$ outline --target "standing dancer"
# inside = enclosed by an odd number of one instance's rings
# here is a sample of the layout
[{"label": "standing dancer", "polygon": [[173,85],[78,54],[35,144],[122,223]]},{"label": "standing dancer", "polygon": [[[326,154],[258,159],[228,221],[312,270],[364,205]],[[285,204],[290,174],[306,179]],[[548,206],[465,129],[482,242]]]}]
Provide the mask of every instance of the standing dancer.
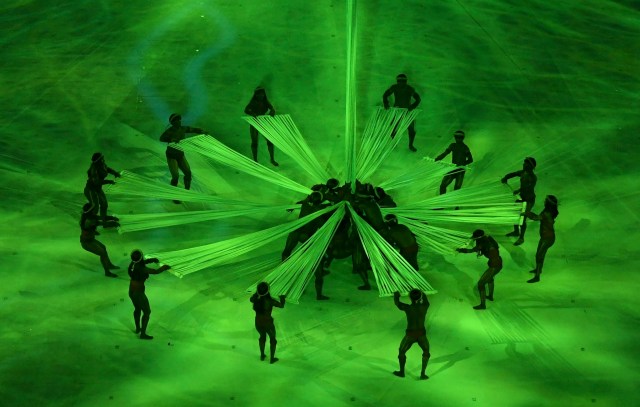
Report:
[{"label": "standing dancer", "polygon": [[400,368],[398,371],[394,371],[393,374],[399,377],[405,377],[406,352],[410,349],[413,344],[417,342],[423,351],[422,358],[422,363],[420,379],[425,380],[429,378],[425,373],[430,356],[429,343],[426,335],[425,320],[427,311],[429,307],[429,302],[426,295],[421,291],[417,289],[413,289],[410,293],[411,304],[407,304],[400,301],[400,292],[394,292],[394,302],[398,309],[405,312],[407,320],[407,326],[406,333],[400,344],[398,357]]},{"label": "standing dancer", "polygon": [[[99,234],[96,230],[98,225],[105,226],[101,219],[97,217],[97,207],[87,202],[83,207],[83,211],[81,215],[80,222],[81,233],[80,238],[81,247],[88,252],[98,255],[104,270],[105,276],[113,278],[118,276],[109,270],[119,269],[119,267],[113,264],[110,260],[107,251],[106,246],[94,237]],[[115,217],[107,216],[107,223],[114,227],[119,226]]]},{"label": "standing dancer", "polygon": [[448,187],[455,179],[454,190],[459,190],[462,185],[465,173],[465,168],[463,167],[470,164],[474,161],[469,148],[464,142],[465,133],[461,130],[459,130],[454,133],[455,143],[451,143],[444,152],[435,158],[435,161],[439,161],[446,157],[450,152],[452,155],[452,163],[458,166],[444,176],[439,189],[440,195],[445,194]]},{"label": "standing dancer", "polygon": [[[269,113],[270,117],[275,115],[275,109],[268,100],[265,89],[262,87],[257,87],[254,91],[254,93],[250,101],[244,110],[245,114],[255,117]],[[254,127],[250,125],[251,149],[254,161],[258,163],[258,151],[259,131]],[[271,164],[278,167],[279,165],[274,158],[274,145],[270,140],[266,139]]]},{"label": "standing dancer", "polygon": [[536,253],[536,268],[530,272],[536,275],[531,279],[526,282],[533,283],[539,282],[545,257],[548,250],[555,242],[555,233],[554,226],[555,220],[559,213],[558,208],[558,203],[557,198],[553,195],[549,195],[545,198],[543,211],[538,215],[531,212],[525,212],[525,216],[536,221],[540,221],[540,238]]},{"label": "standing dancer", "polygon": [[[169,145],[166,150],[166,156],[169,169],[172,177],[170,183],[173,186],[177,186],[179,179],[179,169],[184,175],[184,185],[186,190],[190,189],[192,179],[192,175],[189,164],[186,159],[184,152]],[[160,142],[173,143],[177,143],[186,138],[186,133],[204,134],[205,132],[202,128],[183,126],[181,121],[182,119],[181,115],[175,113],[170,115],[169,119],[170,127],[167,128],[160,137]],[[174,203],[178,204],[181,202],[174,199]]]},{"label": "standing dancer", "polygon": [[96,212],[99,212],[103,225],[107,222],[107,214],[108,204],[106,196],[102,188],[103,185],[116,183],[115,181],[106,179],[109,174],[111,174],[118,178],[120,177],[120,173],[106,165],[104,154],[97,152],[92,155],[92,162],[87,172],[88,178],[84,190],[84,194],[88,201],[96,208]]},{"label": "standing dancer", "polygon": [[128,268],[128,273],[131,279],[129,289],[129,296],[134,306],[134,320],[136,329],[135,333],[140,335],[140,339],[149,340],[154,338],[146,333],[151,311],[149,301],[145,293],[145,282],[148,278],[150,274],[159,274],[169,269],[170,266],[164,265],[157,269],[148,268],[146,265],[150,263],[157,263],[160,261],[156,258],[144,259],[142,251],[136,248],[131,254],[131,262]]},{"label": "standing dancer", "polygon": [[[520,199],[516,202],[525,202],[526,204],[525,213],[531,211],[535,203],[535,199],[536,197],[534,189],[537,182],[537,177],[534,173],[537,164],[535,159],[531,157],[526,157],[523,163],[523,169],[518,171],[513,172],[506,175],[502,178],[501,182],[506,184],[509,179],[515,177],[520,177],[520,188],[513,191],[514,195],[520,194]],[[526,229],[526,217],[522,221],[522,226],[514,225],[514,231],[506,235],[510,237],[519,237],[514,244],[515,246],[521,245],[524,241],[524,237]]]},{"label": "standing dancer", "polygon": [[[494,278],[501,270],[503,265],[497,242],[490,236],[485,234],[483,230],[478,229],[474,231],[471,238],[476,242],[475,247],[471,249],[463,248],[455,249],[460,253],[477,253],[478,257],[482,255],[488,258],[488,268],[481,277],[477,285],[480,296],[481,303],[473,308],[477,310],[482,310],[486,309],[485,299],[494,301]],[[489,288],[489,292],[487,296],[486,289],[487,284]]]},{"label": "standing dancer", "polygon": [[273,319],[271,315],[273,307],[283,308],[285,304],[285,295],[279,295],[280,302],[276,300],[269,294],[269,286],[267,282],[262,282],[257,285],[257,291],[251,296],[250,300],[253,304],[253,308],[256,313],[255,322],[255,327],[261,337],[259,337],[260,361],[266,360],[265,347],[267,334],[270,340],[270,363],[272,364],[280,360],[275,357],[276,347],[277,342],[276,337],[276,331]]},{"label": "standing dancer", "polygon": [[[407,76],[404,74],[399,74],[396,78],[397,83],[388,88],[382,96],[384,109],[388,109],[390,105],[388,99],[392,94],[394,97],[394,107],[402,108],[406,108],[410,111],[415,109],[420,104],[421,100],[419,95],[413,87],[407,84]],[[414,146],[414,142],[416,134],[415,127],[415,120],[408,126],[409,144],[409,148],[412,152],[416,152],[417,150]],[[392,134],[392,138],[395,137],[396,131],[395,128]],[[414,103],[410,102],[413,97]]]}]

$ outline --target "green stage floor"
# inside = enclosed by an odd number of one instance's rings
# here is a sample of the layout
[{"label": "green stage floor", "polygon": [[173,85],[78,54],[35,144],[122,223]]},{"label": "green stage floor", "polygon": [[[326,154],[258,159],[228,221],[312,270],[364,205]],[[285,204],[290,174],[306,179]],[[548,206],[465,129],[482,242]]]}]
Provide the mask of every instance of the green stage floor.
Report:
[{"label": "green stage floor", "polygon": [[[240,118],[255,86],[264,85],[278,113],[290,114],[320,161],[336,176],[344,175],[346,10],[345,1],[82,1],[5,0],[1,5],[0,200],[0,403],[4,406],[523,406],[640,406],[640,384],[638,167],[640,123],[640,9],[633,1],[361,0],[358,5],[357,121],[360,132],[397,74],[405,73],[422,98],[414,154],[402,143],[382,166],[375,182],[444,151],[456,129],[464,129],[476,162],[464,186],[493,181],[519,168],[524,156],[538,159],[538,212],[546,194],[557,194],[561,204],[556,226],[557,241],[548,254],[541,284],[525,284],[535,260],[537,225],[530,226],[525,244],[515,248],[505,228],[488,229],[499,241],[505,265],[496,282],[496,301],[483,313],[470,308],[477,303],[475,284],[486,262],[471,256],[439,255],[423,249],[420,254],[421,271],[436,290],[427,319],[431,351],[427,381],[419,381],[420,350],[410,349],[405,380],[392,375],[406,322],[389,297],[356,290],[360,282],[345,262],[336,262],[324,285],[330,301],[318,303],[311,287],[300,302],[275,311],[279,362],[273,366],[260,361],[247,288],[266,274],[251,263],[280,256],[284,242],[270,245],[232,265],[199,271],[180,280],[167,273],[151,277],[146,289],[153,311],[149,328],[154,341],[139,341],[133,332],[126,268],[131,249],[160,252],[206,244],[270,227],[296,216],[241,218],[124,234],[104,230],[99,238],[121,268],[118,280],[103,277],[98,258],[80,249],[78,219],[91,154],[102,150],[110,166],[169,182],[163,146],[158,140],[172,112],[183,113],[185,123],[203,127],[224,144],[250,156],[248,125]],[[194,189],[233,199],[286,204],[302,198],[191,154]],[[109,211],[118,214],[206,209],[204,204],[177,205],[165,200],[135,200],[112,197]],[[307,185],[314,183],[278,150],[279,173]],[[264,139],[260,141],[260,163],[269,163]]]}]

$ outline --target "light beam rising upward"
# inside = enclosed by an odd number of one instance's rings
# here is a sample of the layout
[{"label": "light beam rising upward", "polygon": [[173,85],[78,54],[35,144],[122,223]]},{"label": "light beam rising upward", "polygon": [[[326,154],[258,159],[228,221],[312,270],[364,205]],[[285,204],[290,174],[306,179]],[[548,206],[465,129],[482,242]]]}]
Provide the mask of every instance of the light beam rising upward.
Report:
[{"label": "light beam rising upward", "polygon": [[346,82],[346,100],[345,123],[345,155],[347,168],[346,169],[346,182],[352,182],[352,191],[355,187],[355,178],[356,170],[355,168],[356,162],[355,158],[356,148],[356,55],[357,25],[356,0],[348,0],[347,25],[347,59]]}]

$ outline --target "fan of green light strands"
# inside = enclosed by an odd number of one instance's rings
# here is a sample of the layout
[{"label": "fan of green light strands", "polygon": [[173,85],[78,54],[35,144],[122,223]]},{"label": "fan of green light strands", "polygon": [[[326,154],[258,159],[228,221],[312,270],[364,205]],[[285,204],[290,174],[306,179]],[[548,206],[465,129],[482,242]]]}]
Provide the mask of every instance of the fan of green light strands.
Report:
[{"label": "fan of green light strands", "polygon": [[[403,138],[406,130],[410,124],[421,111],[396,108],[385,109],[378,107],[367,123],[362,136],[362,141],[358,151],[356,162],[356,179],[366,183],[369,178],[384,161]],[[392,136],[395,129],[395,137]]]},{"label": "fan of green light strands", "polygon": [[[438,190],[438,186],[445,175],[457,167],[456,165],[442,161],[435,161],[430,157],[424,157],[405,172],[390,178],[384,179],[378,179],[374,173],[372,176],[372,184],[383,188],[386,192],[402,188],[410,188],[414,191],[429,188],[433,189],[434,192]],[[464,167],[467,171],[470,168]]]},{"label": "fan of green light strands", "polygon": [[360,217],[352,207],[348,204],[352,219],[356,227],[357,231],[366,253],[370,261],[372,270],[381,296],[389,296],[396,292],[407,293],[413,289],[417,288],[429,294],[433,294],[437,292],[399,253],[396,249],[383,238],[364,220]]},{"label": "fan of green light strands", "polygon": [[329,174],[327,173],[311,150],[290,116],[289,114],[271,116],[267,115],[255,117],[247,116],[242,118],[254,127],[280,150],[285,154],[290,157],[303,169],[309,174],[316,183],[325,182],[329,179]]},{"label": "fan of green light strands", "polygon": [[424,222],[409,218],[398,216],[399,223],[409,227],[414,234],[422,252],[426,251],[449,255],[455,252],[456,248],[467,246],[470,241],[470,233],[467,231],[463,232],[446,228],[432,226]]},{"label": "fan of green light strands", "polygon": [[322,215],[335,209],[335,207],[329,207],[294,221],[267,229],[230,239],[201,246],[174,251],[149,254],[150,257],[157,257],[165,264],[171,265],[172,274],[181,277],[206,268],[237,261],[242,256],[254,250],[286,236],[300,227]]},{"label": "fan of green light strands", "polygon": [[233,205],[234,201],[214,195],[202,193],[172,186],[165,182],[162,182],[125,170],[121,172],[121,177],[117,179],[115,185],[107,185],[103,188],[108,195],[122,195],[143,197],[156,199],[177,200],[188,202],[197,202],[215,204]]},{"label": "fan of green light strands", "polygon": [[300,204],[278,205],[245,205],[241,208],[228,208],[233,203],[229,202],[225,204],[223,209],[166,213],[133,214],[127,215],[116,215],[120,220],[121,225],[118,230],[120,234],[137,231],[168,227],[207,221],[225,219],[236,217],[260,215],[267,213],[276,213],[299,208]]},{"label": "fan of green light strands", "polygon": [[208,135],[198,135],[200,136],[190,137],[176,144],[170,144],[177,149],[193,153],[201,154],[214,161],[227,166],[231,167],[244,173],[293,191],[300,192],[306,195],[312,192],[310,188],[300,184],[258,163],[225,145],[213,137]]},{"label": "fan of green light strands", "polygon": [[[314,272],[318,269],[322,258],[328,247],[336,231],[345,214],[345,202],[341,202],[333,207],[335,211],[319,230],[314,233],[310,238],[296,248],[286,260],[278,266],[262,280],[270,283],[270,292],[276,295],[287,294],[287,300],[294,303],[298,303],[300,298],[311,280],[314,276]],[[247,289],[251,292],[255,291],[256,283]]]},{"label": "fan of green light strands", "polygon": [[412,203],[405,204],[395,208],[383,208],[383,212],[388,213],[429,223],[460,223],[506,225],[512,225],[520,223],[523,210],[523,202],[517,202],[510,190],[499,182],[485,183],[467,187]]}]

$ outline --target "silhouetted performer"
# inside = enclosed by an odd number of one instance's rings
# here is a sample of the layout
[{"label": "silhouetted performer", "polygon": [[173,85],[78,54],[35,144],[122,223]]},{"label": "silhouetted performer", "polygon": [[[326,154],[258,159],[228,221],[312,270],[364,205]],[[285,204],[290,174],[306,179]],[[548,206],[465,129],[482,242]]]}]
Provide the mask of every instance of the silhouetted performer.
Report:
[{"label": "silhouetted performer", "polygon": [[[350,214],[347,212],[341,221],[332,239],[329,244],[328,248],[323,257],[322,262],[323,269],[328,270],[331,264],[334,259],[343,259],[353,255],[354,241],[350,233],[351,225],[351,221]],[[354,274],[356,272],[354,266]]]},{"label": "silhouetted performer", "polygon": [[279,360],[275,355],[277,342],[274,321],[271,315],[274,307],[284,308],[285,302],[285,295],[279,295],[280,302],[276,300],[269,294],[269,286],[267,282],[262,282],[257,285],[257,291],[251,296],[250,300],[253,304],[253,308],[256,313],[255,322],[255,327],[260,336],[259,339],[260,357],[261,361],[265,360],[266,356],[265,352],[266,336],[269,335],[270,345],[270,363],[273,364]]},{"label": "silhouetted performer", "polygon": [[[351,203],[354,210],[385,239],[389,239],[389,229],[383,218],[379,207],[371,195],[366,195],[365,191],[370,190],[373,194],[373,187],[367,188],[368,183],[362,186],[361,193],[351,196]],[[363,281],[363,285],[358,287],[359,290],[370,290],[371,288],[368,278],[368,270],[371,269],[370,261],[359,237],[357,231],[353,230],[353,237],[354,241],[352,260],[354,269],[361,277]]]},{"label": "silhouetted performer", "polygon": [[128,268],[128,273],[130,277],[129,295],[134,307],[134,313],[133,313],[136,330],[136,334],[140,334],[140,339],[149,340],[154,338],[146,333],[151,311],[149,301],[145,293],[145,282],[148,278],[150,274],[159,274],[171,268],[170,266],[164,265],[157,269],[147,268],[147,264],[160,262],[155,258],[144,259],[142,251],[136,248],[131,254],[131,262]]},{"label": "silhouetted performer", "polygon": [[112,174],[117,178],[121,176],[117,171],[107,166],[104,156],[102,153],[97,152],[92,155],[92,162],[87,172],[88,178],[84,190],[84,194],[88,201],[94,206],[101,216],[102,221],[106,223],[108,204],[106,196],[102,188],[103,185],[116,183],[112,180],[106,180],[108,174]]},{"label": "silhouetted performer", "polygon": [[[268,114],[274,117],[275,113],[275,109],[268,100],[265,89],[261,87],[257,87],[254,91],[254,93],[250,101],[244,110],[245,114],[255,117]],[[254,161],[258,163],[258,151],[259,131],[254,127],[250,125],[251,149]],[[270,157],[271,164],[275,166],[279,165],[274,158],[274,146],[272,142],[266,138],[267,146]]]},{"label": "silhouetted performer", "polygon": [[[486,305],[485,300],[494,301],[494,278],[501,270],[503,265],[497,242],[490,236],[485,234],[483,230],[478,229],[472,233],[472,239],[475,240],[475,247],[471,249],[463,248],[455,249],[461,253],[477,253],[478,257],[482,255],[488,258],[488,268],[481,277],[477,285],[480,296],[481,303],[473,308],[477,310],[482,310],[486,309]],[[489,294],[485,293],[487,284],[489,288]]]},{"label": "silhouetted performer", "polygon": [[[536,168],[536,160],[531,157],[527,157],[524,161],[522,170],[516,171],[508,174],[503,177],[501,181],[506,184],[509,179],[515,177],[520,177],[520,188],[513,191],[514,195],[520,194],[520,199],[515,202],[526,202],[525,213],[530,212],[534,206],[536,197],[534,189],[538,179],[534,173],[534,169]],[[515,246],[521,245],[524,241],[524,237],[526,229],[526,217],[525,217],[520,228],[518,225],[514,225],[514,231],[506,235],[510,237],[519,237],[514,244]]]},{"label": "silhouetted performer", "polygon": [[439,161],[446,157],[450,152],[452,155],[452,163],[458,166],[457,168],[449,172],[444,176],[440,186],[440,195],[445,194],[448,187],[455,179],[454,190],[458,190],[461,188],[466,170],[465,170],[464,166],[471,164],[473,162],[473,158],[469,148],[463,141],[465,136],[465,132],[459,130],[454,133],[455,143],[451,143],[444,152],[435,158],[435,161]]},{"label": "silhouetted performer", "polygon": [[375,187],[374,192],[374,197],[376,202],[380,208],[386,208],[397,207],[397,205],[391,196],[387,194],[383,188],[379,187]]},{"label": "silhouetted performer", "polygon": [[[285,261],[289,257],[296,246],[299,242],[302,243],[312,236],[322,225],[324,221],[323,217],[321,216],[294,230],[296,231],[289,233],[282,255],[282,261]],[[300,219],[323,209],[327,206],[323,202],[324,199],[322,193],[318,191],[314,191],[304,200],[300,202],[301,204],[299,219]]]},{"label": "silhouetted performer", "polygon": [[[385,109],[389,109],[389,96],[394,95],[394,107],[402,108],[406,108],[410,111],[416,108],[420,104],[421,100],[419,95],[415,90],[415,89],[407,84],[407,76],[404,74],[399,74],[396,78],[397,82],[384,92],[383,97],[383,104]],[[415,127],[415,120],[411,122],[408,128],[409,140],[409,149],[414,152],[418,151],[414,146],[414,142],[416,134]],[[395,129],[391,136],[395,138]]]},{"label": "silhouetted performer", "polygon": [[388,231],[388,227],[384,220],[380,209],[373,196],[359,194],[352,197],[351,202],[352,206],[361,217],[378,232],[381,236],[385,237]]},{"label": "silhouetted performer", "polygon": [[[166,151],[166,156],[169,169],[172,177],[170,183],[173,186],[177,186],[179,179],[179,170],[183,172],[185,189],[189,190],[191,185],[192,177],[191,169],[183,151],[168,145]],[[160,141],[168,143],[177,143],[186,138],[186,133],[202,134],[206,132],[204,130],[196,127],[183,126],[181,121],[182,119],[181,115],[175,113],[170,115],[169,119],[170,127],[167,128],[160,137]],[[173,200],[176,204],[181,202]]]},{"label": "silhouetted performer", "polygon": [[418,260],[417,259],[419,248],[416,238],[412,231],[405,225],[399,224],[396,216],[392,214],[387,214],[384,219],[389,229],[389,239],[393,246],[397,248],[404,259],[417,271],[419,270]]},{"label": "silhouetted performer", "polygon": [[422,363],[420,379],[423,380],[430,378],[425,373],[430,356],[429,343],[426,335],[425,320],[427,311],[429,307],[429,302],[426,295],[421,291],[417,289],[413,289],[410,293],[411,304],[407,304],[400,301],[400,292],[394,292],[394,300],[395,304],[400,310],[405,312],[407,320],[407,327],[405,336],[400,343],[398,356],[400,368],[399,371],[393,371],[394,375],[401,377],[405,376],[406,353],[414,343],[418,343],[422,350]]},{"label": "silhouetted performer", "polygon": [[332,204],[334,204],[342,200],[341,195],[339,188],[339,181],[334,178],[328,179],[326,184],[317,184],[311,187],[312,191],[317,191],[322,193],[325,200]]},{"label": "silhouetted performer", "polygon": [[[109,270],[119,269],[119,267],[113,264],[110,260],[107,251],[106,246],[94,237],[99,234],[96,229],[98,225],[104,226],[103,222],[97,215],[97,208],[90,203],[86,203],[83,207],[83,211],[79,222],[81,230],[80,240],[81,246],[84,250],[99,256],[106,277],[118,277]],[[117,218],[108,215],[106,221],[109,226],[116,227],[120,225],[117,222]]]},{"label": "silhouetted performer", "polygon": [[559,213],[558,208],[558,202],[556,197],[552,195],[548,195],[545,199],[543,211],[538,215],[531,212],[526,212],[525,216],[533,220],[540,221],[540,239],[537,247],[536,256],[536,268],[530,272],[536,275],[531,279],[526,282],[530,283],[535,283],[540,281],[540,276],[542,272],[545,257],[548,250],[555,242],[555,233],[554,226],[555,220]]}]

